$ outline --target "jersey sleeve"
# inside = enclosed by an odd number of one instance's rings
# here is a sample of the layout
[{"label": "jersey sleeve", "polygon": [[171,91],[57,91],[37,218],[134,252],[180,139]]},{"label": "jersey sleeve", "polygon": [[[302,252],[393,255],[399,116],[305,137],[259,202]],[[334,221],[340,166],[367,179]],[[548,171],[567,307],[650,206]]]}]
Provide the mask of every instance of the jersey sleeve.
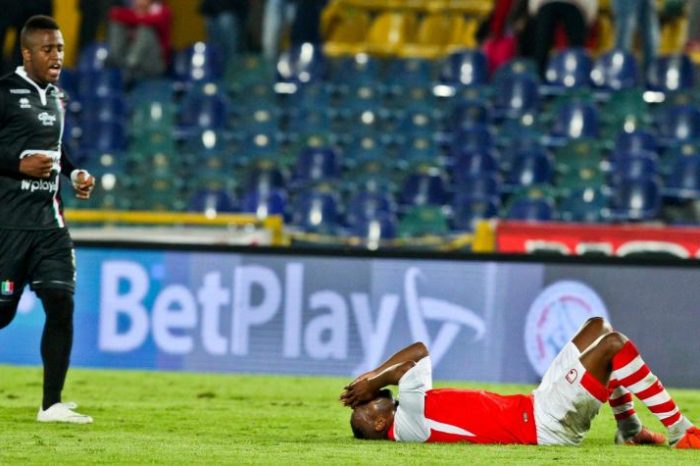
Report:
[{"label": "jersey sleeve", "polygon": [[405,373],[399,381],[399,405],[395,414],[394,427],[394,437],[396,441],[413,442],[424,442],[430,437],[430,431],[424,414],[425,404],[425,393],[432,388],[432,369],[430,357],[424,357],[415,366]]},{"label": "jersey sleeve", "polygon": [[72,173],[76,168],[74,164],[69,156],[65,146],[61,145],[61,173],[66,176],[70,177]]},{"label": "jersey sleeve", "polygon": [[[8,151],[7,147],[0,146],[0,170],[8,171],[14,173],[19,173],[20,160],[15,153]],[[3,92],[0,90],[0,128],[4,127],[6,123],[6,100]]]}]

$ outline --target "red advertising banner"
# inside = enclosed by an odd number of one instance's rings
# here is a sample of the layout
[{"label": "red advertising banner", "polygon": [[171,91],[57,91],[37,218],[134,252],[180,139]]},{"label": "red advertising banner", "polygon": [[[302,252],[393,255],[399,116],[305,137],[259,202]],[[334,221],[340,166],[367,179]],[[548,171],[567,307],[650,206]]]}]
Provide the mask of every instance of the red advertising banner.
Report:
[{"label": "red advertising banner", "polygon": [[635,225],[598,225],[559,223],[534,224],[519,222],[499,222],[496,228],[496,250],[501,253],[526,253],[545,252],[572,255],[594,254],[611,256],[650,255],[670,256],[682,258],[700,258],[700,228]]}]

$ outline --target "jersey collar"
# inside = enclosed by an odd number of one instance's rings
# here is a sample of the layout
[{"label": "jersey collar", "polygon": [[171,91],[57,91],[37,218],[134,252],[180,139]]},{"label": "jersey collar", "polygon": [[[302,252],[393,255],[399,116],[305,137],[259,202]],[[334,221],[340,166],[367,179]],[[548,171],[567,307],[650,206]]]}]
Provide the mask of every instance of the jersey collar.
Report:
[{"label": "jersey collar", "polygon": [[29,83],[36,88],[39,94],[41,99],[42,105],[46,105],[47,101],[47,93],[50,89],[54,87],[54,85],[50,83],[47,84],[46,88],[42,89],[38,84],[29,77],[26,71],[23,66],[18,66],[15,71],[17,75],[18,75]]}]

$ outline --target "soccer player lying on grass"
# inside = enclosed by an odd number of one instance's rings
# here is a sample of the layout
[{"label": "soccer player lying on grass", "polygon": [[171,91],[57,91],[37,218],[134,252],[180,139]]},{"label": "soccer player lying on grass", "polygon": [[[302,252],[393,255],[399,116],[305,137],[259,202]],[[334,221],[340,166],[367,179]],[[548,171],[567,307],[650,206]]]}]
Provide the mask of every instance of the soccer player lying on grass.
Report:
[{"label": "soccer player lying on grass", "polygon": [[[367,439],[385,439],[408,442],[466,442],[487,444],[579,445],[603,403],[609,402],[617,421],[616,443],[635,444],[661,444],[666,441],[662,434],[652,432],[642,425],[634,410],[631,394],[635,394],[668,429],[669,444],[678,448],[700,448],[700,430],[684,417],[657,377],[651,373],[634,344],[625,336],[612,330],[609,324],[600,317],[589,320],[556,357],[537,388],[531,394],[501,395],[484,391],[456,389],[432,389],[431,363],[427,348],[421,343],[415,343],[398,352],[377,368],[360,376],[347,386],[340,397],[341,403],[352,408],[351,427],[355,437]],[[399,402],[394,401],[391,391],[383,387],[398,383]]]}]

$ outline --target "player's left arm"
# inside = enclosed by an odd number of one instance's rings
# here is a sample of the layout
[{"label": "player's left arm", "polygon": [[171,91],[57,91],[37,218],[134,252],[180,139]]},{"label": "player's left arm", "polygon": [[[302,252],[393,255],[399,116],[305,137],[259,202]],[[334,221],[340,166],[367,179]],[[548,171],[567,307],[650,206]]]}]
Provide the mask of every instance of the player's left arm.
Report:
[{"label": "player's left arm", "polygon": [[86,170],[76,168],[67,153],[65,147],[62,147],[61,152],[61,170],[64,175],[70,178],[72,185],[76,192],[76,196],[80,199],[89,199],[95,185],[95,178]]}]

